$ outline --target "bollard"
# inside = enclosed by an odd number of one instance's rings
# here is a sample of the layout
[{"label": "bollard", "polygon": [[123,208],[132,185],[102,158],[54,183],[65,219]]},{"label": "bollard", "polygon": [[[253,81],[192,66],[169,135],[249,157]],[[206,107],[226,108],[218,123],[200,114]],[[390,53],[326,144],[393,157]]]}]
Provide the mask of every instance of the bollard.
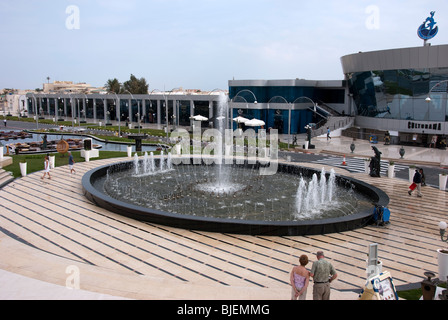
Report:
[{"label": "bollard", "polygon": [[423,300],[434,300],[434,296],[436,291],[436,286],[435,282],[430,279],[436,275],[432,272],[426,272],[423,274],[427,277],[429,277],[421,282],[421,287],[423,296]]}]

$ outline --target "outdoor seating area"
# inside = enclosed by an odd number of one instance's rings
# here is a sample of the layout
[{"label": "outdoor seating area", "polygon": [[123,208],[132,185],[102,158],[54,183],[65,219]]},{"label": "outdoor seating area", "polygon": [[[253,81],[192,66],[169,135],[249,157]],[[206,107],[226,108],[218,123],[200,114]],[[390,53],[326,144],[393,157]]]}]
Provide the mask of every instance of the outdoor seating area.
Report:
[{"label": "outdoor seating area", "polygon": [[10,141],[8,140],[12,139],[10,140],[23,139],[28,138],[32,136],[31,134],[25,131],[0,131],[0,140]]},{"label": "outdoor seating area", "polygon": [[[27,154],[47,152],[55,152],[58,150],[58,146],[62,140],[49,140],[45,142],[43,141],[37,141],[25,143],[18,142],[16,143],[10,143],[6,145],[6,154]],[[70,151],[80,150],[84,148],[84,139],[73,139],[69,138],[67,139],[63,139],[67,144]],[[92,144],[93,149],[100,148],[101,146],[94,144]]]}]

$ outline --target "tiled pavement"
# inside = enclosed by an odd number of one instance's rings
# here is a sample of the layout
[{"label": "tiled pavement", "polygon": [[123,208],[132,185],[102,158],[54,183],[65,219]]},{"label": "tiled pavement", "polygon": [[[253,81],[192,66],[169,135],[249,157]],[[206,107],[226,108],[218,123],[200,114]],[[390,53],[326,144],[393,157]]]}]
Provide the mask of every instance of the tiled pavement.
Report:
[{"label": "tiled pavement", "polygon": [[[423,188],[423,198],[411,197],[407,194],[408,182],[400,179],[372,178],[362,173],[351,173],[337,167],[335,172],[363,180],[381,188],[390,196],[391,224],[386,227],[368,226],[357,230],[324,235],[288,237],[252,236],[201,232],[143,223],[129,219],[95,206],[82,196],[81,176],[91,168],[127,158],[86,162],[76,164],[77,175],[70,175],[67,166],[52,170],[52,180],[40,180],[42,173],[38,172],[16,180],[0,191],[0,299],[114,299],[118,298],[149,299],[290,299],[289,273],[301,254],[307,254],[312,262],[316,251],[322,249],[338,271],[339,277],[332,285],[332,299],[358,299],[356,291],[363,287],[365,280],[367,246],[372,243],[379,243],[379,254],[384,270],[390,271],[397,286],[420,282],[423,278],[423,272],[428,270],[437,273],[437,249],[443,246],[439,239],[438,222],[447,219],[447,194],[432,187]],[[300,165],[322,168],[321,164],[304,163]],[[66,289],[78,285],[81,290]],[[312,290],[307,290],[310,299]]]}]

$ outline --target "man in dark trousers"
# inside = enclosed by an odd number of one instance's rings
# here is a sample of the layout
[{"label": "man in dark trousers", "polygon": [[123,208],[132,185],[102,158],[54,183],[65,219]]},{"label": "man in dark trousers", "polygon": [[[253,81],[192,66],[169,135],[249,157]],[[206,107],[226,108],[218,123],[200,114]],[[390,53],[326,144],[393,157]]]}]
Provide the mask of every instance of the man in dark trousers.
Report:
[{"label": "man in dark trousers", "polygon": [[[422,175],[423,169],[419,168],[421,169],[416,169],[415,172],[413,179],[413,183],[417,184],[416,185],[417,195],[418,197],[422,197],[421,189],[422,179]],[[412,195],[413,190],[409,190],[407,194]]]}]

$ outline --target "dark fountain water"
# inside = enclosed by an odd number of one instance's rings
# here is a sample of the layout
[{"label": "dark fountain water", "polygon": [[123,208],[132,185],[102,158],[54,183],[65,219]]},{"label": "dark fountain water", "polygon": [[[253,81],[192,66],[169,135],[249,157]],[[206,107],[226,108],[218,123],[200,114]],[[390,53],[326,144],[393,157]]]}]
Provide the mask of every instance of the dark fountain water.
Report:
[{"label": "dark fountain water", "polygon": [[99,205],[119,213],[141,220],[190,229],[225,232],[255,234],[299,235],[343,231],[364,226],[369,220],[373,212],[373,203],[387,206],[388,198],[384,192],[363,182],[345,177],[337,176],[333,170],[329,172],[313,170],[286,164],[280,164],[277,174],[265,176],[259,174],[260,164],[206,165],[173,165],[171,154],[156,157],[151,153],[139,158],[135,156],[134,160],[103,167],[91,171],[82,179],[86,196]]},{"label": "dark fountain water", "polygon": [[[255,161],[232,161],[228,164],[208,164],[203,157],[198,164],[187,164],[169,153],[155,157],[152,152],[139,158],[136,154],[134,160],[105,166],[90,171],[83,178],[84,195],[93,202],[114,212],[143,221],[180,228],[219,232],[259,235],[293,235],[320,234],[350,230],[364,226],[370,222],[375,204],[384,206],[388,204],[389,198],[383,191],[364,182],[335,174],[334,169],[327,172],[323,169],[319,171],[279,162],[276,172],[270,175],[260,175],[260,170],[266,164]],[[222,115],[226,114],[227,103],[220,103]],[[226,156],[231,148],[226,145],[217,151],[226,150]],[[221,123],[219,132],[223,132]]]}]

